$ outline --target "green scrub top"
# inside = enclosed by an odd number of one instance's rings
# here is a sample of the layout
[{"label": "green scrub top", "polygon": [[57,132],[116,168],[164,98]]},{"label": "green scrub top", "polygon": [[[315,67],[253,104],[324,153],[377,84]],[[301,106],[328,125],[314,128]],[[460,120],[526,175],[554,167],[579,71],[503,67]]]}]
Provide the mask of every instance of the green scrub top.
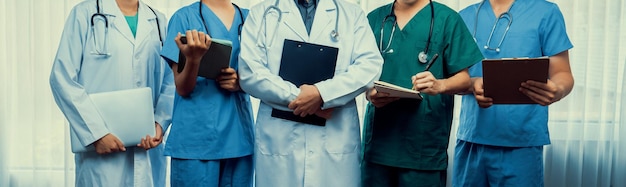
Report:
[{"label": "green scrub top", "polygon": [[[371,103],[367,106],[365,119],[364,148],[364,159],[369,162],[396,167],[423,170],[445,170],[447,166],[447,149],[452,120],[454,100],[452,95],[439,94],[434,96],[423,94],[424,100],[401,99],[380,108],[375,108]],[[435,16],[431,42],[428,53],[430,59],[435,54],[440,54],[429,71],[438,79],[444,79],[452,76],[456,73],[482,60],[483,57],[466,26],[457,12],[442,4],[433,1]],[[408,88],[412,87],[411,76],[423,71],[427,65],[418,61],[418,53],[425,49],[429,34],[431,19],[431,8],[427,6],[415,15],[402,30],[396,26],[390,48],[394,53],[383,53],[384,63],[380,80]],[[392,3],[378,8],[368,14],[370,25],[376,37],[376,41],[380,43],[382,21],[391,11]],[[389,39],[395,19],[391,17],[384,22],[383,50],[388,45]]]}]

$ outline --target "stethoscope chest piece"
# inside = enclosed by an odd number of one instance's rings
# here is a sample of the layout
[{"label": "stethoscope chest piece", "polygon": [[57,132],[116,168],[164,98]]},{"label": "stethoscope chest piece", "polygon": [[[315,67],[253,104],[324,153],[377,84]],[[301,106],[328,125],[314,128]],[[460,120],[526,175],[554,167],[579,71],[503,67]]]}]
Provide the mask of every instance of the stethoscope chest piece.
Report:
[{"label": "stethoscope chest piece", "polygon": [[422,64],[423,62],[423,64],[427,62],[428,55],[423,51],[421,51],[418,55],[418,59]]},{"label": "stethoscope chest piece", "polygon": [[334,41],[338,41],[339,34],[338,33],[336,30],[332,30],[334,31],[331,31],[330,35]]}]

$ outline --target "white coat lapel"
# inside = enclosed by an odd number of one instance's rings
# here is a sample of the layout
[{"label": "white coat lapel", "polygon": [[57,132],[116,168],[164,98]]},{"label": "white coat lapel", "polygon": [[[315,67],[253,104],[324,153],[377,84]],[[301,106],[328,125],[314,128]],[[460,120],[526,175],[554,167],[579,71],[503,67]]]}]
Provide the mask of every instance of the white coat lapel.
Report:
[{"label": "white coat lapel", "polygon": [[318,0],[318,6],[316,9],[313,25],[315,25],[311,29],[310,40],[314,41],[319,39],[321,37],[330,37],[331,30],[327,28],[331,26],[334,30],[334,23],[336,16],[337,11],[332,0]]},{"label": "white coat lapel", "polygon": [[299,11],[294,1],[295,0],[282,0],[279,6],[280,9],[281,7],[282,13],[282,17],[284,24],[304,41],[308,41],[308,34],[306,30],[305,26]]},{"label": "white coat lapel", "polygon": [[135,39],[122,12],[121,11],[114,0],[103,0],[102,3],[103,3],[103,7],[102,8],[105,15],[106,13],[108,20],[109,18],[109,25],[110,31],[116,30],[117,31],[122,35],[130,42],[134,44]]},{"label": "white coat lapel", "polygon": [[138,11],[138,17],[137,30],[135,38],[135,43],[140,43],[144,41],[144,40],[152,35],[154,28],[156,28],[156,21],[157,17],[155,15],[146,4],[140,3]]}]

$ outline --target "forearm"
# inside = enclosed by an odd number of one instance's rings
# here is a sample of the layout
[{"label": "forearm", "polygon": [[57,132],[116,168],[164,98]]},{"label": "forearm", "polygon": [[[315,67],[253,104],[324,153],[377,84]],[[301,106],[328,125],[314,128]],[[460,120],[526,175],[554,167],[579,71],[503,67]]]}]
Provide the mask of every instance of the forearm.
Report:
[{"label": "forearm", "polygon": [[470,79],[469,74],[467,69],[465,69],[446,79],[439,80],[442,81],[445,88],[444,89],[442,93],[445,94],[460,94],[471,93],[472,91],[472,79]]},{"label": "forearm", "polygon": [[165,70],[162,76],[163,80],[161,81],[160,88],[157,99],[156,103],[154,117],[155,115],[155,121],[159,123],[164,129],[168,128],[169,124],[171,123],[173,107],[175,87],[174,82],[173,73],[166,68],[170,68],[166,66],[163,69]]},{"label": "forearm", "polygon": [[174,73],[174,80],[176,88],[176,92],[180,95],[184,97],[188,97],[195,88],[198,71],[200,64],[200,59],[188,59],[183,70],[180,72],[178,72],[178,64],[172,64],[172,70]]},{"label": "forearm", "polygon": [[573,88],[574,82],[573,76],[571,72],[571,68],[569,62],[569,51],[566,50],[556,55],[550,57],[550,81],[554,83],[556,87],[556,90],[553,101],[557,101],[563,98],[569,94]]},{"label": "forearm", "polygon": [[570,93],[573,88],[574,84],[574,80],[572,74],[568,72],[561,72],[553,75],[550,79],[556,86],[557,90],[555,94],[555,101],[558,101],[565,97]]}]

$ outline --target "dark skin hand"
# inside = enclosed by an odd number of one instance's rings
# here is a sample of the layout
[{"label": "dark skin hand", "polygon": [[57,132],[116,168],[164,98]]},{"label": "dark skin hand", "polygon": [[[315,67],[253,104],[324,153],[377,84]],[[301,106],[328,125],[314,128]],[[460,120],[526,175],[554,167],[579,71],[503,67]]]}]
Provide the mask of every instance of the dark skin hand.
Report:
[{"label": "dark skin hand", "polygon": [[210,47],[211,41],[210,36],[202,32],[199,32],[195,30],[186,30],[186,36],[187,44],[183,44],[181,40],[181,35],[179,32],[174,40],[181,51],[181,55],[184,55],[186,59],[186,65],[182,72],[178,72],[178,63],[171,63],[170,65],[174,74],[174,77],[176,86],[176,90],[178,94],[184,97],[188,97],[194,89],[196,84],[196,79],[198,74],[200,63],[202,57]]},{"label": "dark skin hand", "polygon": [[226,68],[221,70],[221,72],[220,76],[215,80],[219,82],[220,87],[227,90],[232,92],[241,90],[240,88],[238,76],[237,72],[232,68]]}]

